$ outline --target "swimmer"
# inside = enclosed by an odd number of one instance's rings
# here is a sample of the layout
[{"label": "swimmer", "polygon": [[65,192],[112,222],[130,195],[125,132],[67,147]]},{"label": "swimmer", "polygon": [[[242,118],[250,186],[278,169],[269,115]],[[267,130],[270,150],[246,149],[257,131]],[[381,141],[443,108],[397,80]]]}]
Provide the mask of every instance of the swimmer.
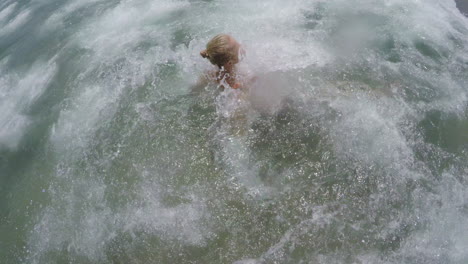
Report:
[{"label": "swimmer", "polygon": [[194,87],[199,89],[205,86],[210,81],[215,81],[219,86],[222,89],[229,87],[233,89],[242,89],[246,87],[246,84],[236,68],[236,63],[237,65],[245,54],[245,52],[241,46],[232,36],[225,34],[219,34],[212,38],[206,45],[206,49],[200,52],[200,55],[208,60],[219,69],[215,72],[209,73]]},{"label": "swimmer", "polygon": [[205,89],[209,83],[216,83],[220,91],[225,91],[227,92],[216,95],[217,106],[220,111],[218,112],[223,124],[227,126],[232,135],[245,135],[248,131],[249,95],[249,90],[253,83],[254,78],[248,78],[249,74],[244,70],[237,66],[245,55],[245,52],[240,44],[232,36],[225,34],[219,34],[212,38],[206,45],[206,49],[201,51],[200,54],[203,58],[209,59],[210,63],[216,66],[216,70],[203,74],[196,85],[192,87],[192,93],[198,93]]},{"label": "swimmer", "polygon": [[204,58],[208,59],[212,64],[217,66],[219,69],[215,74],[215,79],[217,83],[223,86],[226,82],[231,88],[236,89],[244,87],[237,76],[236,68],[236,64],[240,62],[240,58],[244,53],[240,45],[232,36],[225,34],[219,34],[214,37],[210,40],[206,46],[206,49],[200,52],[200,55]]}]

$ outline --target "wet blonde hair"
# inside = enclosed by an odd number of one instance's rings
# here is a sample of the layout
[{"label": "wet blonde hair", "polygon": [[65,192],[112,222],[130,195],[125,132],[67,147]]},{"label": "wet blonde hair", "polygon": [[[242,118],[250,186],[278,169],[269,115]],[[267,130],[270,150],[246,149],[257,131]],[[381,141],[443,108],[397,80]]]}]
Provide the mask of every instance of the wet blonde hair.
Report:
[{"label": "wet blonde hair", "polygon": [[229,62],[237,63],[239,61],[238,57],[239,47],[240,46],[235,39],[230,36],[226,34],[219,34],[212,38],[206,45],[206,49],[201,52],[202,57],[209,59],[211,63],[219,67],[223,66]]}]

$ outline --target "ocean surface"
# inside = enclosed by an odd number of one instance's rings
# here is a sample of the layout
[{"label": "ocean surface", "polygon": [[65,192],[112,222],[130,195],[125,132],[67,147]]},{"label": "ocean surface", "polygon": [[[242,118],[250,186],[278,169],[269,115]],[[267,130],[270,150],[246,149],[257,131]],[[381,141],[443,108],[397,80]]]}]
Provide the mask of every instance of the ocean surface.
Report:
[{"label": "ocean surface", "polygon": [[[404,263],[425,264],[468,263],[468,19],[458,10],[454,0],[194,0],[2,0],[0,6],[0,263],[219,263],[252,264],[275,263]],[[198,55],[212,35],[230,33],[243,45],[248,54],[238,67],[256,78],[247,97],[230,88],[220,92],[216,85],[208,85],[198,92],[191,91],[200,76],[214,67]]]},{"label": "ocean surface", "polygon": [[455,0],[457,7],[464,15],[468,15],[468,1],[466,0]]}]

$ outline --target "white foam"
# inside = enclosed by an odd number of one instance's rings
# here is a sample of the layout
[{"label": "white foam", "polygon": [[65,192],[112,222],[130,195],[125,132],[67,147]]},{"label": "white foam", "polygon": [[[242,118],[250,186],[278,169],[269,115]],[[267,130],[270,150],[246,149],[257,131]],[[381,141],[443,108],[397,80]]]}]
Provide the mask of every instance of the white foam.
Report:
[{"label": "white foam", "polygon": [[13,12],[16,7],[17,3],[13,3],[7,6],[7,7],[0,11],[0,24],[3,24],[9,17]]},{"label": "white foam", "polygon": [[88,5],[92,5],[104,1],[102,0],[84,0],[80,1],[73,1],[69,2],[58,10],[50,15],[42,26],[42,30],[48,31],[49,30],[56,30],[65,27],[64,20],[75,12],[76,12],[80,9],[87,7]]},{"label": "white foam", "polygon": [[415,213],[420,221],[429,220],[427,228],[418,232],[414,232],[409,238],[404,241],[399,249],[394,255],[398,259],[419,259],[423,262],[435,262],[462,263],[468,260],[468,252],[465,250],[468,245],[468,232],[466,228],[468,222],[464,211],[468,202],[467,188],[453,175],[448,170],[440,176],[443,180],[439,186],[435,186],[436,192],[431,195],[427,195],[426,190],[416,190],[413,195],[415,201],[418,205],[418,209]]},{"label": "white foam", "polygon": [[[72,170],[65,170],[59,172],[64,179],[56,179],[55,184],[50,187],[48,192],[55,197],[54,206],[46,207],[41,213],[40,219],[36,224],[32,233],[29,239],[29,258],[31,263],[42,263],[45,252],[61,251],[65,248],[68,253],[73,254],[86,254],[88,258],[96,261],[105,259],[104,248],[104,243],[112,238],[112,233],[113,229],[109,226],[114,220],[115,213],[110,210],[106,205],[105,198],[105,186],[98,180],[93,180],[89,179],[85,181],[82,179],[73,180],[70,178]],[[62,191],[66,191],[66,195],[62,196],[60,195]],[[72,186],[68,186],[70,182],[74,182]]]},{"label": "white foam", "polygon": [[[374,164],[379,163],[391,166],[396,164],[403,165],[402,162],[410,164],[413,154],[410,147],[401,133],[398,123],[402,122],[406,116],[404,105],[399,107],[385,98],[368,97],[364,93],[357,97],[345,98],[338,98],[332,102],[332,106],[339,110],[342,120],[336,124],[337,126],[332,129],[336,152],[348,155],[348,157],[360,158],[361,162],[369,162],[369,164]],[[356,104],[357,99],[360,103]]]},{"label": "white foam", "polygon": [[[137,87],[143,83],[149,75],[153,74],[154,64],[168,62],[173,56],[173,52],[169,48],[168,36],[164,35],[165,27],[158,27],[159,31],[155,33],[151,22],[187,6],[187,2],[151,2],[143,1],[136,3],[129,1],[124,1],[115,7],[110,9],[98,18],[90,19],[73,37],[76,43],[89,50],[93,54],[83,67],[87,69],[81,73],[78,81],[74,83],[74,92],[71,96],[69,105],[61,113],[55,128],[55,132],[51,137],[56,146],[75,146],[81,148],[87,146],[93,132],[105,117],[110,118],[116,109],[115,103],[119,100],[121,95],[125,90]],[[142,40],[148,38],[154,38],[155,44],[145,55],[135,50]],[[123,67],[110,72],[108,68],[96,69],[104,65],[111,68],[120,61],[125,61]],[[88,76],[94,76],[96,72],[101,72],[106,80],[93,82]]]},{"label": "white foam", "polygon": [[18,14],[4,26],[0,29],[0,36],[4,36],[11,33],[16,31],[22,26],[30,19],[31,11],[32,10],[26,9],[24,10],[23,10]]},{"label": "white foam", "polygon": [[[7,73],[0,77],[0,112],[6,113],[0,117],[0,147],[4,147],[15,150],[32,120],[28,117],[27,113],[36,100],[44,93],[57,70],[54,62],[37,62],[25,73],[19,76],[13,73]],[[0,73],[3,71],[0,68]]]},{"label": "white foam", "polygon": [[190,201],[171,207],[164,206],[161,202],[161,192],[165,187],[156,185],[152,183],[146,183],[140,187],[140,196],[143,206],[139,207],[131,207],[127,209],[126,216],[126,221],[125,230],[136,230],[142,228],[147,232],[151,232],[157,235],[171,239],[176,239],[182,244],[202,246],[206,244],[212,233],[209,229],[209,225],[206,220],[210,218],[206,208],[206,204],[200,198],[187,193],[185,198]]},{"label": "white foam", "polygon": [[115,209],[111,209],[106,199],[107,187],[98,174],[91,174],[84,178],[75,177],[79,173],[73,170],[68,169],[57,171],[60,176],[50,188],[48,192],[54,197],[54,202],[41,213],[40,221],[36,224],[29,240],[29,260],[33,263],[42,263],[46,253],[55,251],[59,252],[65,249],[69,254],[83,256],[94,262],[106,262],[106,251],[108,244],[120,234],[134,236],[138,233],[152,234],[162,239],[175,240],[184,245],[204,246],[212,234],[207,226],[206,220],[208,216],[206,212],[205,204],[196,197],[187,195],[192,201],[171,207],[164,206],[161,202],[160,194],[165,188],[147,181],[138,188],[138,197],[126,206]]},{"label": "white foam", "polygon": [[[170,14],[178,10],[188,7],[188,3],[185,1],[172,2],[162,1],[141,1],[137,3],[129,1],[123,1],[118,5],[104,14],[104,15],[85,28],[79,36],[83,46],[93,48],[98,54],[113,56],[129,48],[133,48],[140,43],[142,39],[154,39],[156,45],[167,40],[168,29],[165,26],[154,23],[165,18]],[[156,57],[153,59],[161,59]]]}]

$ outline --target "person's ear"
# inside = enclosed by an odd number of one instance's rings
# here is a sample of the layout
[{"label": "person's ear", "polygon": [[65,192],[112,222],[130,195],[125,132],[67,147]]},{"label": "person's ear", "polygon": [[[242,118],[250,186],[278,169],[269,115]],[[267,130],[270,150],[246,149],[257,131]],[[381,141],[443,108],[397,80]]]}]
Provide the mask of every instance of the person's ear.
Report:
[{"label": "person's ear", "polygon": [[207,50],[202,50],[200,53],[200,54],[203,58],[207,58],[208,56],[207,52],[205,51]]}]

